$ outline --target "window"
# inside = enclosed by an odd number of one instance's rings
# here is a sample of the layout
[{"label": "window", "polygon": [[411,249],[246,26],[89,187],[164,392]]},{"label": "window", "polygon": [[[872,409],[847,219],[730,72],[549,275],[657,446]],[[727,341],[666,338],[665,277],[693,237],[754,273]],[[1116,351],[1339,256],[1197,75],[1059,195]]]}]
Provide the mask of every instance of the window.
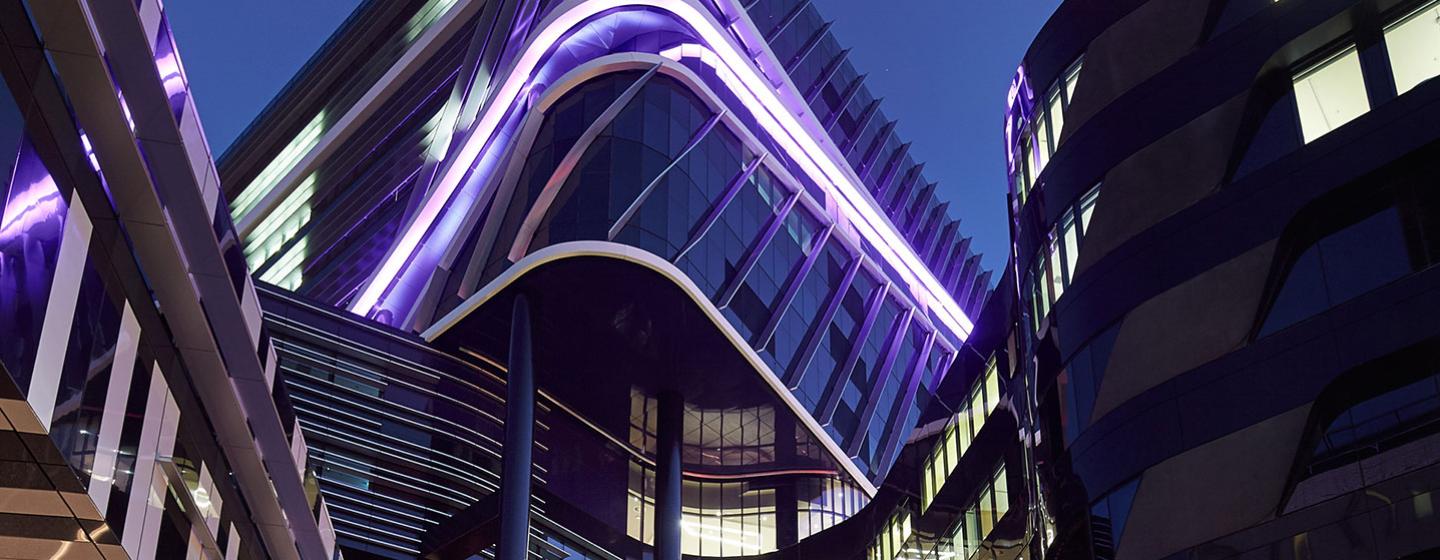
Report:
[{"label": "window", "polygon": [[1044,97],[1038,100],[1037,114],[1032,125],[1033,136],[1039,139],[1036,156],[1036,174],[1042,171],[1059,145],[1065,120],[1064,115],[1071,103],[1083,60],[1077,60],[1048,90]]},{"label": "window", "polygon": [[[681,548],[685,555],[719,557],[756,555],[776,550],[775,488],[757,488],[746,482],[729,482],[685,479],[682,485]],[[654,542],[655,498],[656,485],[653,471],[646,466],[632,461],[629,469],[627,535],[631,538],[650,544]]]},{"label": "window", "polygon": [[1309,469],[1310,475],[1357,461],[1394,446],[1434,432],[1440,425],[1440,374],[1435,374],[1380,394],[1355,404],[1341,412],[1329,425],[1316,444]]},{"label": "window", "polygon": [[924,461],[920,512],[925,512],[948,478],[959,465],[959,461],[983,426],[989,413],[993,411],[1001,400],[997,361],[992,357],[983,374],[973,385],[968,406],[959,412],[944,432],[931,455]]},{"label": "window", "polygon": [[1063,104],[1064,98],[1061,93],[1062,90],[1057,86],[1050,95],[1049,105],[1047,114],[1050,119],[1048,136],[1054,140],[1050,144],[1058,147],[1059,142],[1064,123],[1064,111]]},{"label": "window", "polygon": [[1309,143],[1356,118],[1369,110],[1369,104],[1358,54],[1354,46],[1351,46],[1296,75],[1294,85],[1304,141]]},{"label": "window", "polygon": [[981,549],[984,540],[1009,510],[1009,496],[1005,465],[1001,463],[996,469],[992,477],[979,491],[979,495],[950,530],[949,535],[949,556],[942,552],[938,558],[952,558],[965,559]]},{"label": "window", "polygon": [[1091,524],[1092,540],[1096,551],[1112,552],[1120,541],[1138,486],[1138,478],[1125,483],[1091,505]]},{"label": "window", "polygon": [[838,477],[807,478],[797,482],[797,506],[798,536],[800,540],[833,526],[855,514],[868,503],[868,499],[858,486],[852,484]]},{"label": "window", "polygon": [[1440,2],[1433,2],[1384,29],[1384,40],[1389,57],[1397,93],[1403,94],[1421,83],[1440,74]]},{"label": "window", "polygon": [[1264,336],[1280,330],[1406,275],[1413,270],[1407,250],[1403,225],[1397,207],[1391,207],[1325,237],[1304,251],[1297,259],[1280,290],[1260,332]]},{"label": "window", "polygon": [[1061,394],[1061,418],[1065,446],[1072,444],[1080,433],[1089,423],[1098,387],[1102,380],[1119,331],[1120,322],[1116,322],[1078,349],[1058,377]]},{"label": "window", "polygon": [[903,509],[893,515],[871,545],[867,559],[872,560],[893,560],[903,551],[907,549],[906,545],[913,533],[910,512]]},{"label": "window", "polygon": [[1065,122],[1064,114],[1071,104],[1079,74],[1084,59],[1075,61],[1064,75],[1056,80],[1036,101],[1035,113],[1021,142],[1020,157],[1023,166],[1017,169],[1016,189],[1021,205],[1026,200],[1035,178],[1046,166],[1059,145]]},{"label": "window", "polygon": [[1094,209],[1100,186],[1096,185],[1082,197],[1075,207],[1069,209],[1060,217],[1059,224],[1048,233],[1048,243],[1040,249],[1035,258],[1034,266],[1027,279],[1032,306],[1032,328],[1038,331],[1052,304],[1058,300],[1069,285],[1077,266],[1079,249]]}]

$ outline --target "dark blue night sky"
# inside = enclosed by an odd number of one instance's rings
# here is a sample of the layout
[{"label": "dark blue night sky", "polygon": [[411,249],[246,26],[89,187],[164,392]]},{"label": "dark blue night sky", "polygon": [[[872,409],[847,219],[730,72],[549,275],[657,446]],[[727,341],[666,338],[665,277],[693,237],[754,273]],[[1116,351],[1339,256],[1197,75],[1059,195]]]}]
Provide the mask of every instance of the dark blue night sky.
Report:
[{"label": "dark blue night sky", "polygon": [[[954,215],[962,219],[962,231],[975,238],[975,250],[985,253],[985,265],[991,269],[1003,266],[1008,240],[1004,203],[1005,183],[1000,123],[1007,85],[1030,40],[1060,0],[814,0],[834,23],[836,38],[848,48],[859,72],[870,74],[867,82],[889,118],[898,120],[901,137],[913,142],[911,154],[926,164],[926,176],[939,181]],[[355,0],[247,0],[243,2],[219,2],[212,0],[167,0],[166,5],[212,149],[221,154],[359,2]]]}]

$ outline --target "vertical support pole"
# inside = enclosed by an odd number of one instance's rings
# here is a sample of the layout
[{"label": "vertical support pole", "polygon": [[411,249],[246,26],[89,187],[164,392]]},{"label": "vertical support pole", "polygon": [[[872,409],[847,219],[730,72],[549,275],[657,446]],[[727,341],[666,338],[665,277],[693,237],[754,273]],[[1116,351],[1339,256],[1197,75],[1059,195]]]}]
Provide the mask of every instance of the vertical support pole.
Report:
[{"label": "vertical support pole", "polygon": [[[774,494],[774,500],[777,548],[783,549],[799,542],[799,522],[798,509],[799,487],[802,477],[785,477],[776,488]],[[774,419],[776,464],[783,469],[795,464],[797,440],[796,435],[796,418],[787,410],[777,408]]]},{"label": "vertical support pole", "polygon": [[654,533],[655,560],[680,560],[681,552],[682,482],[681,451],[684,429],[684,400],[678,393],[666,392],[658,396],[657,432],[656,511]]},{"label": "vertical support pole", "polygon": [[510,337],[504,446],[502,457],[501,486],[500,536],[496,556],[498,560],[527,560],[528,554],[530,487],[532,459],[535,393],[529,301],[522,293],[516,296],[513,308]]}]

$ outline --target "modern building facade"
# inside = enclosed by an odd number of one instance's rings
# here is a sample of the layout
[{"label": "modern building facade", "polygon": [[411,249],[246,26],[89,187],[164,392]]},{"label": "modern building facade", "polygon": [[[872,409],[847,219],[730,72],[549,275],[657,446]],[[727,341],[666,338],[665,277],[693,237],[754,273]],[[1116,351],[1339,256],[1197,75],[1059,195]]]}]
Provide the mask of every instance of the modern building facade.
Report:
[{"label": "modern building facade", "polygon": [[160,2],[2,1],[0,5],[0,165],[5,165],[0,234],[0,472],[0,557],[29,559],[207,558],[332,558],[336,551],[326,508],[307,469],[306,442],[275,375],[275,352],[263,333],[259,301],[235,233]]},{"label": "modern building facade", "polygon": [[1440,280],[1440,166],[1440,3],[1435,0],[1065,0],[1035,40],[1009,90],[1004,132],[1013,254],[995,284],[815,7],[804,0],[378,0],[365,1],[217,164],[212,161],[160,3],[0,0],[0,132],[10,155],[0,232],[0,555],[28,558],[432,558],[886,560],[1430,558],[1440,551],[1436,512]]},{"label": "modern building facade", "polygon": [[1435,388],[1440,277],[1435,264],[1440,96],[1440,12],[1433,1],[1355,0],[1106,1],[1067,0],[1036,38],[1011,89],[1005,139],[1012,178],[1013,260],[1022,327],[1017,362],[1034,398],[1024,438],[1033,443],[1035,558],[1430,558],[1440,550],[1440,525],[1431,506],[1437,479]]},{"label": "modern building facade", "polygon": [[345,554],[352,557],[465,557],[527,539],[530,554],[548,558],[667,558],[806,554],[814,559],[863,554],[874,538],[871,513],[846,532],[854,546],[801,545],[862,511],[896,512],[883,488],[899,464],[913,484],[921,471],[906,443],[953,376],[992,283],[943,203],[813,6],[805,1],[418,0],[363,3],[221,160],[219,172],[248,264],[257,276],[281,376],[311,445],[310,460]]}]

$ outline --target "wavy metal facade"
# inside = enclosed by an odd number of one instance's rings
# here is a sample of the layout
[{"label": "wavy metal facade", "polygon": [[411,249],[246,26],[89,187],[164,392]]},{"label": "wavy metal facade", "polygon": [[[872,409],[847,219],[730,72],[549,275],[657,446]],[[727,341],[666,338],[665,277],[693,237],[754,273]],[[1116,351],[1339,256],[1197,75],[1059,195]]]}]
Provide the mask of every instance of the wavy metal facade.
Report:
[{"label": "wavy metal facade", "polygon": [[1440,548],[1430,501],[1437,486],[1435,373],[1440,276],[1433,244],[1440,215],[1435,199],[1437,132],[1437,113],[1440,10],[1435,1],[1341,0],[1289,1],[1067,0],[1044,27],[1020,66],[1005,123],[1012,182],[1013,267],[1021,314],[1018,364],[1031,391],[1035,510],[1033,555],[1051,558],[1432,558]]}]

